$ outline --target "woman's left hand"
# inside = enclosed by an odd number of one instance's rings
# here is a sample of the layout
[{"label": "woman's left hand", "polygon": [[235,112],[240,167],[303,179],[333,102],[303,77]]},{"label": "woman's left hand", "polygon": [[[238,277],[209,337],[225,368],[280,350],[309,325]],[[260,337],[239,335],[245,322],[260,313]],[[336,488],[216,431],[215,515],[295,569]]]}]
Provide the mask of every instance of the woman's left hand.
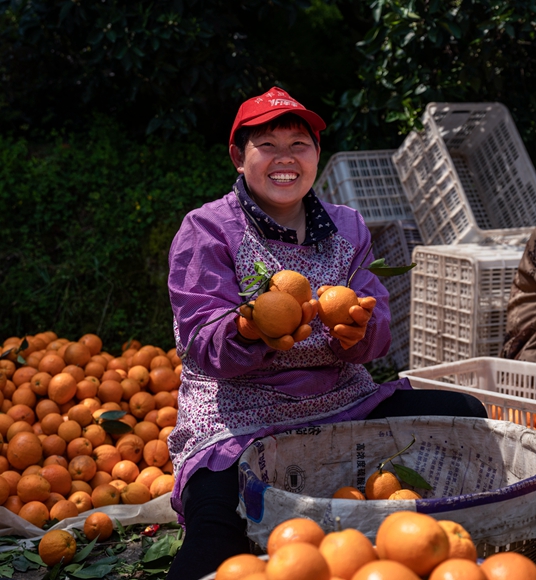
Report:
[{"label": "woman's left hand", "polygon": [[365,337],[368,323],[372,315],[373,310],[376,304],[376,300],[372,297],[359,298],[359,305],[350,306],[349,313],[350,317],[355,321],[352,325],[338,324],[330,331],[331,335],[339,340],[342,347],[346,350],[352,347]]}]

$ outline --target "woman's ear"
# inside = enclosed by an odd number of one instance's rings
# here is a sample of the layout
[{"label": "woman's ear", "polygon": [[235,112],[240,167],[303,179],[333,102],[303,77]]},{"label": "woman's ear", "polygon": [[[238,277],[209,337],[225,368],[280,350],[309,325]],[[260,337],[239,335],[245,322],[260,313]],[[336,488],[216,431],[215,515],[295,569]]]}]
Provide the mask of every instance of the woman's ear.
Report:
[{"label": "woman's ear", "polygon": [[243,169],[244,162],[243,155],[239,148],[235,144],[231,144],[229,148],[229,153],[232,161],[239,174],[240,173],[244,173],[244,167]]}]

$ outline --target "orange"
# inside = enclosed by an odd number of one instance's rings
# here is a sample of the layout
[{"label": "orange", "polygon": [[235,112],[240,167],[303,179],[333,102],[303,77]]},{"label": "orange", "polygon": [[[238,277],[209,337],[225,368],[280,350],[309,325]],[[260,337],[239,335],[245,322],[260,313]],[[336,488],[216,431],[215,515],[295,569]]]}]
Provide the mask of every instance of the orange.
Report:
[{"label": "orange", "polygon": [[387,499],[394,500],[409,500],[422,499],[421,495],[414,491],[409,489],[401,489],[393,492]]},{"label": "orange", "polygon": [[147,502],[151,500],[152,496],[150,490],[146,486],[141,483],[133,482],[129,482],[125,487],[120,490],[120,495],[121,503],[126,504],[142,504]]},{"label": "orange", "polygon": [[83,437],[77,437],[68,443],[66,453],[69,460],[79,455],[91,455],[93,451],[93,447],[91,443],[87,438]]},{"label": "orange", "polygon": [[86,373],[85,375],[85,370],[79,366],[71,364],[66,366],[65,366],[62,372],[64,372],[72,375],[74,379],[75,379],[77,383],[85,379]]},{"label": "orange", "polygon": [[162,366],[169,367],[167,368],[172,368],[172,364],[168,357],[165,355],[157,355],[151,360],[150,365],[150,369],[152,370],[155,368]]},{"label": "orange", "polygon": [[53,455],[62,455],[66,452],[67,445],[66,441],[56,434],[52,434],[46,436],[42,441],[43,455],[45,458],[49,457]]},{"label": "orange", "polygon": [[66,364],[63,358],[58,355],[56,351],[48,351],[41,359],[38,365],[38,369],[39,373],[46,373],[51,377],[61,372],[65,368]]},{"label": "orange", "polygon": [[318,523],[310,519],[298,517],[289,519],[278,524],[271,532],[268,538],[267,545],[267,552],[271,557],[281,547],[289,543],[298,542],[306,542],[318,547],[325,536],[325,533]]},{"label": "orange", "polygon": [[4,373],[7,378],[7,379],[11,379],[16,369],[16,366],[14,362],[10,360],[6,359],[2,359],[1,361],[0,359],[0,373]]},{"label": "orange", "polygon": [[351,307],[359,304],[359,300],[354,290],[345,286],[332,286],[325,290],[320,296],[318,302],[318,315],[323,324],[332,329],[338,324],[352,325],[355,322],[349,313]]},{"label": "orange", "polygon": [[143,350],[139,349],[131,358],[131,368],[137,366],[142,366],[149,370],[150,367],[150,361],[157,355],[156,351],[149,350],[145,349]]},{"label": "orange", "polygon": [[107,472],[103,471],[97,471],[95,475],[89,482],[92,489],[93,489],[99,485],[107,483],[110,483],[113,479],[111,474]]},{"label": "orange", "polygon": [[172,406],[166,406],[157,410],[156,421],[155,421],[158,427],[162,428],[170,426],[175,426],[177,421],[177,409]]},{"label": "orange", "polygon": [[129,340],[122,344],[122,349],[123,353],[126,349],[132,348],[136,350],[139,350],[142,346],[142,345],[138,340],[134,339],[129,339]]},{"label": "orange", "polygon": [[59,521],[67,518],[74,517],[79,515],[78,509],[76,505],[73,501],[66,499],[59,499],[50,509],[50,519],[55,519]]},{"label": "orange", "polygon": [[41,467],[39,464],[32,464],[22,471],[21,476],[32,474],[36,474],[40,471]]},{"label": "orange", "polygon": [[134,434],[138,435],[146,444],[149,440],[158,439],[160,431],[159,427],[154,423],[149,421],[143,420],[138,422],[134,428]]},{"label": "orange", "polygon": [[93,397],[89,398],[84,398],[80,403],[88,407],[92,413],[92,416],[101,406],[101,401],[96,397]]},{"label": "orange", "polygon": [[84,367],[85,375],[88,376],[93,376],[100,379],[106,370],[104,365],[99,362],[90,360]]},{"label": "orange", "polygon": [[9,443],[14,436],[15,435],[20,432],[31,432],[35,433],[34,429],[30,424],[25,421],[14,421],[7,431],[6,437],[6,441]]},{"label": "orange", "polygon": [[97,464],[93,457],[86,455],[81,455],[72,458],[68,465],[68,470],[71,476],[72,480],[80,480],[88,482],[94,477],[98,469]]},{"label": "orange", "polygon": [[68,468],[68,462],[66,458],[64,456],[60,455],[49,455],[43,462],[43,466],[49,465],[52,464],[57,464],[62,466],[66,468]]},{"label": "orange", "polygon": [[127,378],[134,380],[142,389],[149,383],[149,367],[142,364],[135,364],[129,369],[127,374]]},{"label": "orange", "polygon": [[400,511],[387,516],[379,526],[376,538],[376,547],[380,559],[387,559],[399,562],[411,569],[418,575],[424,576],[430,573],[432,569],[448,557],[449,551],[449,542],[447,534],[434,518],[428,515],[409,511]]},{"label": "orange", "polygon": [[269,284],[269,290],[286,292],[293,296],[300,305],[312,299],[312,292],[310,284],[307,278],[298,272],[291,270],[283,270],[274,274],[271,278]]},{"label": "orange", "polygon": [[81,491],[83,491],[90,495],[91,494],[93,489],[89,482],[88,482],[81,480],[73,480],[72,482],[70,494],[69,499],[71,495],[72,495],[76,492]]},{"label": "orange", "polygon": [[112,402],[117,403],[121,401],[123,393],[123,388],[120,381],[112,380],[103,380],[99,386],[97,392],[97,397],[104,403]]},{"label": "orange", "polygon": [[[10,467],[9,462],[8,462],[6,457],[2,455],[0,455],[0,474],[10,469]],[[1,437],[0,440],[1,442]],[[3,442],[2,445],[3,447]]]},{"label": "orange", "polygon": [[481,565],[481,570],[486,574],[486,580],[536,580],[536,564],[527,557],[519,553],[513,552],[501,552],[492,555],[485,559]]},{"label": "orange", "polygon": [[131,414],[138,419],[143,419],[147,414],[149,412],[155,409],[156,405],[154,400],[154,396],[150,393],[146,391],[141,391],[132,395],[128,402],[130,411]]},{"label": "orange", "polygon": [[100,382],[96,377],[89,376],[82,380],[77,383],[75,397],[80,401],[87,398],[91,398],[96,396]]},{"label": "orange", "polygon": [[67,365],[75,365],[80,367],[84,367],[89,361],[92,355],[91,351],[87,345],[81,342],[73,342],[65,348],[63,357]]},{"label": "orange", "polygon": [[61,372],[53,376],[48,386],[48,397],[59,405],[66,403],[72,399],[75,395],[77,390],[77,381],[70,373]]},{"label": "orange", "polygon": [[179,387],[180,383],[180,379],[171,367],[159,366],[150,371],[149,378],[148,389],[155,394],[159,392],[165,391],[169,392]]},{"label": "orange", "polygon": [[18,515],[21,509],[24,504],[16,494],[11,494],[4,503],[3,507],[14,513]]},{"label": "orange", "polygon": [[31,388],[21,388],[25,385],[21,385],[13,394],[11,400],[14,405],[22,404],[34,410],[37,402],[37,396]]},{"label": "orange", "polygon": [[378,470],[370,475],[367,479],[365,487],[365,495],[368,500],[388,499],[391,494],[401,489],[401,484],[395,475],[388,471],[382,470],[381,472]]},{"label": "orange", "polygon": [[56,492],[51,492],[49,497],[44,503],[49,511],[50,511],[55,504],[59,501],[67,499],[65,498],[67,497],[63,495]]},{"label": "orange", "polygon": [[94,448],[92,456],[95,461],[99,471],[105,471],[111,474],[113,468],[121,459],[121,455],[119,451],[115,446],[108,444],[103,444],[95,448]]},{"label": "orange", "polygon": [[111,473],[112,479],[119,479],[124,481],[128,483],[134,482],[139,475],[140,471],[136,463],[130,460],[121,460],[113,466]]},{"label": "orange", "polygon": [[126,378],[129,365],[126,358],[122,356],[113,358],[108,362],[107,366],[107,370],[114,370],[118,372],[122,377],[122,378]]},{"label": "orange", "polygon": [[265,571],[268,580],[330,580],[330,570],[327,562],[317,547],[309,543],[303,542],[295,542],[281,546],[271,557],[267,563]]},{"label": "orange", "polygon": [[158,415],[158,411],[156,408],[147,413],[144,418],[144,421],[152,422],[152,423],[156,424],[156,420]]},{"label": "orange", "polygon": [[12,470],[8,470],[2,473],[2,478],[9,483],[9,495],[16,495],[17,484],[21,477],[21,474],[16,471]]},{"label": "orange", "polygon": [[0,433],[4,439],[6,438],[9,427],[14,423],[14,420],[6,414],[0,413]]},{"label": "orange", "polygon": [[44,502],[47,500],[50,495],[51,489],[50,483],[42,476],[36,473],[25,475],[23,475],[17,484],[17,494],[23,502],[37,501]]},{"label": "orange", "polygon": [[58,412],[50,412],[40,421],[42,430],[44,434],[49,435],[53,434],[57,434],[59,426],[63,424],[64,420],[62,415]]},{"label": "orange", "polygon": [[428,580],[488,580],[488,576],[482,571],[481,567],[474,562],[464,558],[450,558],[436,566],[428,578]]},{"label": "orange", "polygon": [[264,571],[267,565],[265,561],[251,554],[241,554],[227,558],[217,569],[214,580],[240,580],[251,574]]},{"label": "orange", "polygon": [[16,421],[25,421],[31,425],[35,422],[35,413],[32,408],[25,404],[14,404],[7,412],[8,416],[12,417]]},{"label": "orange", "polygon": [[143,457],[147,464],[159,467],[163,466],[169,459],[169,452],[167,444],[159,439],[154,439],[145,443],[143,450]]},{"label": "orange", "polygon": [[0,475],[0,505],[3,505],[9,496],[11,487],[9,481],[5,479]]},{"label": "orange", "polygon": [[39,463],[42,459],[42,445],[40,439],[35,433],[25,432],[20,432],[13,436],[13,438],[9,441],[7,449],[7,458],[9,462],[15,469],[24,470],[30,465]]},{"label": "orange", "polygon": [[164,474],[157,477],[153,480],[149,488],[150,493],[153,499],[161,496],[172,491],[174,486],[174,477],[172,474],[168,474],[164,473]]},{"label": "orange", "polygon": [[47,398],[45,398],[38,401],[35,407],[35,412],[38,420],[41,421],[47,414],[52,413],[59,413],[59,406],[54,402]]},{"label": "orange", "polygon": [[94,448],[95,448],[103,444],[106,438],[106,432],[102,426],[95,424],[91,424],[83,428],[82,434],[85,438],[89,440]]},{"label": "orange", "polygon": [[142,469],[141,470],[139,475],[136,479],[136,481],[144,484],[149,489],[154,480],[158,477],[164,474],[162,470],[155,466],[149,466]]},{"label": "orange", "polygon": [[86,491],[79,490],[71,494],[68,499],[74,503],[77,507],[79,514],[89,510],[93,508],[92,500],[90,494]]},{"label": "orange", "polygon": [[105,512],[96,512],[90,513],[84,522],[83,531],[89,541],[91,541],[98,537],[98,541],[104,541],[111,537],[114,528],[112,520]]},{"label": "orange", "polygon": [[121,381],[121,385],[123,390],[122,400],[128,402],[132,396],[136,393],[141,391],[141,388],[139,384],[136,380],[127,377]]},{"label": "orange", "polygon": [[22,366],[15,370],[11,379],[15,386],[17,387],[24,383],[31,381],[32,376],[36,374],[38,370],[32,367],[28,366]]},{"label": "orange", "polygon": [[76,404],[68,410],[67,416],[69,420],[76,421],[81,427],[85,427],[92,423],[93,419],[91,411],[86,405],[80,404]]},{"label": "orange", "polygon": [[102,507],[108,505],[116,505],[120,503],[120,494],[117,488],[110,484],[101,484],[93,489],[91,496],[91,499],[94,507],[97,508]]},{"label": "orange", "polygon": [[73,420],[68,420],[62,422],[58,427],[57,434],[67,442],[68,444],[75,439],[81,437],[82,433],[82,428],[79,423]]},{"label": "orange", "polygon": [[38,474],[45,478],[50,483],[50,492],[55,492],[67,497],[70,492],[72,483],[72,478],[67,468],[57,464],[51,464],[44,466],[39,470]]},{"label": "orange", "polygon": [[376,552],[371,541],[362,533],[355,529],[349,528],[344,530],[329,533],[324,537],[319,546],[319,550],[326,560],[330,569],[331,576],[335,576],[345,580],[351,580],[352,575],[362,566],[367,563],[378,559]]},{"label": "orange", "polygon": [[117,479],[111,479],[110,484],[117,488],[120,493],[126,488],[128,484],[125,481]]},{"label": "orange", "polygon": [[334,493],[332,497],[342,499],[364,500],[366,499],[362,492],[358,489],[352,486],[343,486]]},{"label": "orange", "polygon": [[161,428],[158,438],[163,441],[166,442],[169,435],[173,430],[173,426],[168,426]]},{"label": "orange", "polygon": [[438,520],[439,525],[442,527],[447,534],[449,541],[449,558],[463,558],[475,561],[477,560],[477,549],[468,531],[460,524],[456,522],[448,520]]},{"label": "orange", "polygon": [[68,532],[64,530],[50,530],[44,534],[39,543],[38,548],[38,552],[44,563],[48,566],[53,566],[61,562],[64,566],[71,562],[76,552],[77,546],[75,538]]},{"label": "orange", "polygon": [[33,524],[37,527],[43,529],[50,517],[48,509],[43,502],[35,500],[36,501],[30,501],[22,505],[18,513],[19,517],[20,517]]},{"label": "orange", "polygon": [[98,335],[91,333],[86,333],[80,338],[78,342],[82,343],[89,349],[91,356],[97,355],[102,349],[103,344],[102,340]]},{"label": "orange", "polygon": [[137,464],[142,457],[143,449],[145,444],[142,438],[133,433],[122,436],[116,443],[116,447],[120,453],[122,461],[123,460],[127,459]]},{"label": "orange", "polygon": [[353,575],[351,580],[421,580],[411,569],[397,561],[383,560],[373,562],[369,562],[362,567]]},{"label": "orange", "polygon": [[176,408],[177,401],[175,397],[171,393],[170,391],[160,391],[154,395],[155,408],[159,410],[165,407],[172,407]]},{"label": "orange", "polygon": [[291,334],[299,327],[302,317],[302,308],[300,303],[292,296],[285,292],[264,292],[255,300],[252,314],[253,320],[260,331],[269,337],[274,338],[279,338],[285,335]]}]

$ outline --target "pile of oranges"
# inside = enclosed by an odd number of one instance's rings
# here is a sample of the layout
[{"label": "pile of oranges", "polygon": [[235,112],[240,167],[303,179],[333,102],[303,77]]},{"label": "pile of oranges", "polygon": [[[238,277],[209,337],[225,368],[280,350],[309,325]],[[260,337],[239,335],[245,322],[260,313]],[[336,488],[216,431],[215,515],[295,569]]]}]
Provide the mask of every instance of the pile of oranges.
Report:
[{"label": "pile of oranges", "polygon": [[214,580],[465,580],[536,580],[536,565],[526,556],[512,552],[501,552],[488,557],[479,564],[477,560],[477,551],[469,533],[458,523],[448,520],[437,520],[428,515],[407,511],[398,511],[386,517],[379,526],[374,545],[363,533],[355,529],[348,529],[327,533],[315,522],[306,518],[294,518],[283,522],[274,528],[268,538],[267,547],[268,561],[249,554],[242,554],[228,558],[218,567]]},{"label": "pile of oranges", "polygon": [[372,473],[367,479],[364,493],[354,486],[345,486],[341,487],[335,491],[332,497],[336,499],[368,500],[382,500],[386,499],[393,500],[422,499],[421,495],[412,489],[402,488],[402,484],[395,474],[389,471],[381,469]]},{"label": "pile of oranges", "polygon": [[[42,529],[51,521],[75,516],[88,510],[114,504],[141,504],[171,491],[175,482],[167,445],[167,437],[176,423],[178,389],[180,385],[181,361],[174,350],[166,352],[157,347],[133,341],[124,344],[122,354],[116,357],[102,349],[102,340],[96,334],[86,334],[76,341],[60,338],[52,330],[31,336],[7,338],[1,347],[0,372],[0,505]],[[114,410],[121,429],[106,429],[103,414]]]}]

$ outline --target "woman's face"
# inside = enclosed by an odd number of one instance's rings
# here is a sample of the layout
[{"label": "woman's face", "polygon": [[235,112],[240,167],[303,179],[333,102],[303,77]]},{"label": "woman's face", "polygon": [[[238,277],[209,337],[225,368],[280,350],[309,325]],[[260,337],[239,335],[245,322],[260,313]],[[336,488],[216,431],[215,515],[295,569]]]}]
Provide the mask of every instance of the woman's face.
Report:
[{"label": "woman's face", "polygon": [[277,215],[286,209],[290,210],[300,203],[312,186],[316,178],[320,150],[315,144],[306,127],[297,127],[268,129],[264,133],[252,136],[246,145],[243,156],[235,145],[231,145],[231,157],[239,173],[243,173],[249,189],[261,209],[271,216],[273,210]]}]

